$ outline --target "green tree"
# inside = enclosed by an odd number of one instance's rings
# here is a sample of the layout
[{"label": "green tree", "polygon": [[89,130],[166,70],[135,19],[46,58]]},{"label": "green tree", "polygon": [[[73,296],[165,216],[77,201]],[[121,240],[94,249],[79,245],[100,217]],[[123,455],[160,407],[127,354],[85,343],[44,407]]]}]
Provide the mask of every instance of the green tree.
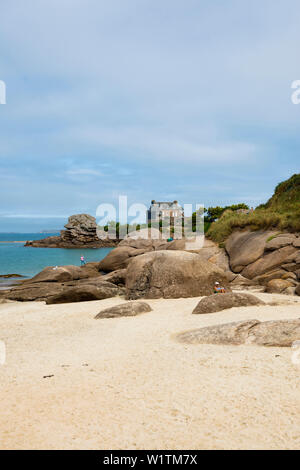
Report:
[{"label": "green tree", "polygon": [[238,203],[240,204],[235,204],[230,206],[220,207],[222,206],[210,207],[206,210],[205,222],[209,222],[210,223],[214,222],[221,217],[223,213],[227,210],[235,211],[243,209],[245,210],[249,210],[249,206],[244,203]]}]

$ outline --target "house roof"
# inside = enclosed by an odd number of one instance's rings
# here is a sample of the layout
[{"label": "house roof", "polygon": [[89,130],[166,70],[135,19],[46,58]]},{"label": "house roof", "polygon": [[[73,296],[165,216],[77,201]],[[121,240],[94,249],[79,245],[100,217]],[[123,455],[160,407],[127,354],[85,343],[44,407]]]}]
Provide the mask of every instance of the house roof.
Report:
[{"label": "house roof", "polygon": [[178,201],[157,201],[153,200],[151,203],[151,205],[156,205],[163,206],[161,205],[170,206],[174,206],[181,207],[178,205]]}]

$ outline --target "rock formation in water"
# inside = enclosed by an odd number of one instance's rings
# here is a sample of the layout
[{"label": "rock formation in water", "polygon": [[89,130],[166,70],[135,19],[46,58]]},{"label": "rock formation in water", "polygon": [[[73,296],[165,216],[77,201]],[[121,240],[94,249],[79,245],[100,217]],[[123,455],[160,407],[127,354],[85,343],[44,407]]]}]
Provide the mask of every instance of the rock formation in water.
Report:
[{"label": "rock formation in water", "polygon": [[65,226],[66,230],[62,230],[59,236],[52,236],[44,239],[31,241],[27,241],[25,246],[55,248],[85,248],[112,247],[117,245],[118,241],[107,238],[105,239],[100,239],[97,234],[97,226],[96,219],[90,215],[86,214],[77,214],[69,217],[68,222]]}]

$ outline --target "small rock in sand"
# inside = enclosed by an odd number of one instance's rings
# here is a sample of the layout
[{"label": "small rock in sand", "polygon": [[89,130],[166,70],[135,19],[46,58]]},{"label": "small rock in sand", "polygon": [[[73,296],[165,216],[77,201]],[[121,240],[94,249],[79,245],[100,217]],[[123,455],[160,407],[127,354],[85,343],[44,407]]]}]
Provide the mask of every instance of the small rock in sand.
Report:
[{"label": "small rock in sand", "polygon": [[193,311],[192,314],[205,314],[218,312],[227,309],[234,307],[240,307],[260,305],[264,305],[265,303],[253,295],[245,293],[227,293],[223,294],[215,294],[202,298]]},{"label": "small rock in sand", "polygon": [[141,313],[149,312],[153,309],[145,302],[140,301],[138,302],[130,302],[115,306],[101,311],[94,319],[108,318],[112,318],[126,316],[135,316]]},{"label": "small rock in sand", "polygon": [[212,326],[185,332],[178,335],[177,338],[181,343],[198,344],[217,344],[230,345],[253,344],[264,346],[285,347],[289,347],[300,338],[300,319],[282,320],[261,322],[257,320],[252,320],[236,322]]}]

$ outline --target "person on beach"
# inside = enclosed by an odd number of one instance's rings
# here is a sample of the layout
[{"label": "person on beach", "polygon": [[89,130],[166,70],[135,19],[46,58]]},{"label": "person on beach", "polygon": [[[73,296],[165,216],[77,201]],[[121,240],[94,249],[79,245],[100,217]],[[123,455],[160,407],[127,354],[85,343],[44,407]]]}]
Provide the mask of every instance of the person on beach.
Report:
[{"label": "person on beach", "polygon": [[86,263],[84,256],[82,255],[80,259],[81,263],[81,266],[85,265]]},{"label": "person on beach", "polygon": [[219,282],[215,282],[214,291],[214,293],[218,294],[219,293],[225,293],[225,291],[224,287],[221,287]]}]

